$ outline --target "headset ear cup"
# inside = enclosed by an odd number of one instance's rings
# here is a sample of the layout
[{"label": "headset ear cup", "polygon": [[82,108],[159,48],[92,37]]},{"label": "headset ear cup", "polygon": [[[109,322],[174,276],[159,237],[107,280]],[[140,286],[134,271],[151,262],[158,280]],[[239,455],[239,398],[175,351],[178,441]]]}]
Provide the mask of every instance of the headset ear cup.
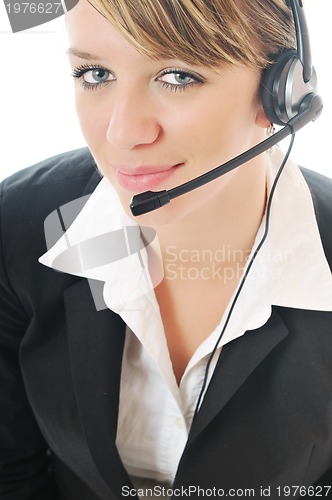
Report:
[{"label": "headset ear cup", "polygon": [[263,107],[268,120],[272,123],[279,125],[285,125],[287,122],[280,117],[284,114],[282,109],[286,93],[286,87],[288,70],[292,63],[297,57],[297,51],[288,49],[278,54],[274,63],[269,67],[263,71],[260,88],[260,94]]}]

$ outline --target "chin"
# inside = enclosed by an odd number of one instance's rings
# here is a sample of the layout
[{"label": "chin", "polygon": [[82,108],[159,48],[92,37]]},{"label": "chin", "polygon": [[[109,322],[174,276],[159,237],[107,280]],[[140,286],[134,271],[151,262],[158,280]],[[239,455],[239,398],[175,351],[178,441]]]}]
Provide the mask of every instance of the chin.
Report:
[{"label": "chin", "polygon": [[170,204],[155,210],[139,216],[134,216],[130,209],[129,202],[128,204],[121,203],[126,213],[131,219],[137,223],[142,226],[147,226],[155,228],[159,226],[164,226],[173,223],[182,218],[180,213],[178,209]]},{"label": "chin", "polygon": [[201,197],[197,197],[197,193],[189,193],[173,200],[168,204],[155,210],[139,216],[133,216],[130,209],[130,199],[125,201],[121,198],[122,205],[127,215],[141,226],[146,226],[154,228],[157,232],[159,226],[159,228],[185,221],[187,219],[191,216],[195,216],[196,212],[202,210],[202,205],[206,205],[204,201]]}]

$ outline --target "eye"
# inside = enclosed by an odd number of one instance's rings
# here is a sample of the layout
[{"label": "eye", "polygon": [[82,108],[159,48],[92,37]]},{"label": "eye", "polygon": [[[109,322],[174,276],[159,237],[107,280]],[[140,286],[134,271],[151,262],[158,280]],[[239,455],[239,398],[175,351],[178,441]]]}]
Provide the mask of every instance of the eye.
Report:
[{"label": "eye", "polygon": [[166,83],[168,83],[172,85],[187,85],[194,82],[195,81],[191,76],[186,73],[182,72],[176,72],[178,73],[173,72],[175,73],[166,73],[160,80]]},{"label": "eye", "polygon": [[95,66],[83,65],[73,70],[72,76],[76,79],[80,80],[81,84],[84,89],[96,89],[114,80],[115,80],[114,75],[110,71],[105,68]]},{"label": "eye", "polygon": [[111,76],[110,72],[102,68],[97,68],[92,70],[88,71],[84,74],[84,81],[91,84],[98,83],[103,83],[112,79]]},{"label": "eye", "polygon": [[195,85],[204,83],[204,78],[196,73],[186,71],[175,68],[170,68],[163,71],[162,74],[156,79],[163,84],[164,87],[174,91],[183,90],[187,89]]}]

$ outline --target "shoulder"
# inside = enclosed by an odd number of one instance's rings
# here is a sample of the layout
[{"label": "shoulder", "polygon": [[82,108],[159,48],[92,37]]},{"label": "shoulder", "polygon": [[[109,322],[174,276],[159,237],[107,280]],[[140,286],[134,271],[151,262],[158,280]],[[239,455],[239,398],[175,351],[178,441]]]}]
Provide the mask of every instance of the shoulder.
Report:
[{"label": "shoulder", "polygon": [[326,176],[308,169],[301,167],[302,173],[308,185],[315,202],[317,202],[319,206],[323,205],[332,215],[332,208],[331,204],[332,196],[332,179]]},{"label": "shoulder", "polygon": [[[2,259],[13,272],[19,271],[23,276],[27,267],[37,273],[36,265],[38,257],[47,251],[44,226],[46,218],[52,213],[67,204],[75,200],[74,207],[70,212],[66,221],[68,227],[77,215],[86,201],[101,179],[100,175],[96,168],[95,163],[88,149],[84,148],[55,156],[18,172],[4,180],[0,185],[0,249],[2,253]],[[56,238],[61,235],[57,233],[52,237]]]},{"label": "shoulder", "polygon": [[16,221],[29,219],[30,223],[37,219],[44,218],[51,212],[61,206],[85,194],[91,193],[101,179],[92,156],[87,148],[66,152],[40,162],[32,166],[15,173],[3,181],[0,185],[1,218],[4,225],[14,216]]},{"label": "shoulder", "polygon": [[331,268],[332,268],[332,233],[331,229],[332,225],[332,179],[328,177],[308,169],[301,168],[302,173],[310,190],[314,206],[316,218],[324,249]]},{"label": "shoulder", "polygon": [[[0,185],[0,298],[10,296],[13,289],[15,293],[15,305],[18,297],[25,310],[32,314],[30,309],[31,297],[33,293],[41,300],[46,289],[50,294],[57,282],[60,290],[73,281],[74,277],[55,272],[38,263],[38,258],[48,250],[45,231],[45,220],[53,213],[68,204],[75,206],[66,217],[67,228],[76,216],[101,179],[89,150],[84,148],[55,156],[18,172],[4,180]],[[52,238],[56,239],[61,236],[62,226],[52,228]]]},{"label": "shoulder", "polygon": [[82,148],[76,150],[65,152],[42,161],[34,165],[19,171],[7,178],[1,183],[5,191],[21,192],[22,191],[30,192],[31,189],[48,189],[55,185],[54,183],[66,185],[67,183],[71,184],[71,179],[79,183],[81,178],[83,183],[85,178],[90,177],[96,170],[96,166],[91,154],[87,148]]}]

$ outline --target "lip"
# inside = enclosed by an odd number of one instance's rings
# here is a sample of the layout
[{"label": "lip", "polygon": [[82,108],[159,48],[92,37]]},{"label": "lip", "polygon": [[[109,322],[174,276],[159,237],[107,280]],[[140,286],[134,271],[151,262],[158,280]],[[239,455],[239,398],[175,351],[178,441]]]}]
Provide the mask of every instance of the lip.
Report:
[{"label": "lip", "polygon": [[119,185],[126,190],[135,193],[152,190],[172,176],[177,169],[181,167],[184,163],[180,163],[170,166],[141,166],[137,167],[125,166],[115,166],[116,175],[116,179]]}]

